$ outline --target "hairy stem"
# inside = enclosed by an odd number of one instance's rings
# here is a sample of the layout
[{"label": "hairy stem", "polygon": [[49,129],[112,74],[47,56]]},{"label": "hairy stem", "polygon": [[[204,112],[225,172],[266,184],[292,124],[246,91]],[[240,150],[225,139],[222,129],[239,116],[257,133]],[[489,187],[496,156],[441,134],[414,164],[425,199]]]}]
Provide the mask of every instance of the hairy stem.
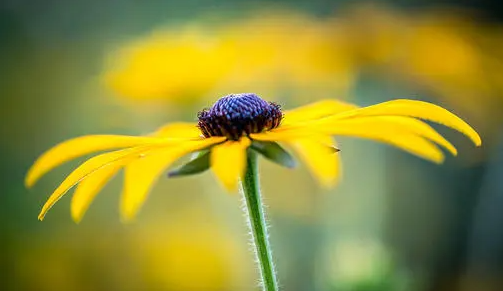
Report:
[{"label": "hairy stem", "polygon": [[244,209],[249,222],[249,226],[253,239],[253,245],[258,264],[259,264],[261,277],[264,291],[277,291],[278,287],[272,256],[270,244],[268,240],[268,235],[265,216],[260,192],[258,175],[257,158],[257,154],[251,150],[248,151],[247,166],[245,176],[242,182],[242,187],[244,199],[246,206]]}]

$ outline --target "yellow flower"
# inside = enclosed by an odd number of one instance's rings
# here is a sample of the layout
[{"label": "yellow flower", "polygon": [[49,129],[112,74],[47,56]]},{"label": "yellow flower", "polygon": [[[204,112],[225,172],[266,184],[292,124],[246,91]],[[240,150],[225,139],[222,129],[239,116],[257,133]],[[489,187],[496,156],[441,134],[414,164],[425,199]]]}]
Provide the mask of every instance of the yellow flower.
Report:
[{"label": "yellow flower", "polygon": [[229,19],[219,25],[212,22],[195,22],[173,27],[161,27],[138,39],[124,43],[109,52],[102,78],[106,86],[118,97],[139,101],[154,100],[163,100],[177,104],[191,104],[219,93],[223,90],[241,91],[259,84],[262,91],[270,93],[293,87],[295,92],[310,91],[318,91],[325,96],[327,92],[337,92],[346,93],[353,84],[355,78],[354,65],[351,61],[350,53],[341,42],[341,35],[327,22],[302,13],[280,9],[274,9],[269,11],[256,10],[248,16],[237,19]]},{"label": "yellow flower", "polygon": [[439,145],[454,155],[458,154],[455,147],[421,119],[439,123],[457,130],[470,138],[478,146],[482,144],[478,133],[461,119],[443,108],[426,102],[410,100],[394,100],[367,107],[360,108],[354,105],[333,100],[325,100],[282,113],[277,104],[264,101],[257,95],[249,93],[225,95],[209,108],[198,113],[198,125],[187,123],[177,123],[166,125],[149,136],[90,135],[77,138],[59,144],[41,156],[27,173],[26,184],[29,188],[44,174],[55,167],[73,158],[102,150],[120,149],[98,155],[88,160],[75,169],[50,196],[38,218],[42,220],[50,208],[73,186],[78,185],[72,199],[71,210],[74,220],[79,222],[95,196],[108,180],[121,169],[125,170],[124,186],[120,210],[123,219],[132,219],[145,199],[151,186],[161,173],[178,159],[190,153],[199,152],[199,156],[178,172],[198,172],[210,167],[216,176],[229,191],[236,191],[240,177],[244,174],[248,150],[254,150],[275,161],[287,166],[292,166],[287,154],[276,142],[291,146],[323,186],[330,186],[334,184],[338,175],[339,158],[332,136],[343,135],[371,139],[395,146],[425,159],[438,163],[443,162],[444,154],[435,144]]},{"label": "yellow flower", "polygon": [[113,53],[110,57],[108,67],[103,77],[106,85],[122,96],[137,100],[148,99],[167,99],[180,103],[196,100],[210,91],[223,79],[227,77],[235,61],[236,52],[232,44],[213,35],[205,34],[205,30],[191,27],[172,30],[154,32],[150,35],[137,40]]}]

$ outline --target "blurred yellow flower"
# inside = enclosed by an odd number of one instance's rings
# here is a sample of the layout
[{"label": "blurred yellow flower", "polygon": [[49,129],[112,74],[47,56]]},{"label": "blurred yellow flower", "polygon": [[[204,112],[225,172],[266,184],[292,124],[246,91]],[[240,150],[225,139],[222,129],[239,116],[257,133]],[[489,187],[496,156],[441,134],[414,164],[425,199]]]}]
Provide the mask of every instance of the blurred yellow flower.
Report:
[{"label": "blurred yellow flower", "polygon": [[369,67],[382,78],[394,82],[398,79],[423,92],[428,92],[432,98],[438,98],[458,112],[463,112],[487,137],[492,132],[497,133],[499,129],[498,125],[501,120],[500,113],[503,103],[502,93],[503,89],[503,63],[499,60],[503,59],[502,46],[503,32],[502,25],[477,22],[477,15],[465,10],[434,7],[424,10],[420,9],[406,12],[380,5],[373,4],[369,5],[355,5],[335,20],[332,25],[340,29],[345,37],[355,67],[360,71]]},{"label": "blurred yellow flower", "polygon": [[411,20],[408,34],[413,36],[402,45],[403,52],[401,57],[396,59],[393,70],[395,74],[407,78],[409,82],[416,84],[433,92],[435,97],[442,99],[459,112],[466,112],[467,116],[477,124],[480,130],[486,131],[497,124],[494,119],[499,117],[503,101],[501,97],[501,83],[497,79],[503,69],[503,64],[499,62],[495,47],[491,45],[496,39],[503,37],[503,33],[495,34],[482,25],[475,24],[466,16],[449,16],[439,12],[423,15]]},{"label": "blurred yellow flower", "polygon": [[222,35],[231,39],[236,45],[236,49],[240,52],[238,73],[242,83],[259,82],[267,87],[287,87],[299,90],[321,90],[319,89],[347,91],[354,83],[354,71],[353,64],[346,46],[336,27],[331,26],[327,20],[316,19],[305,14],[273,11],[267,12],[263,11],[255,14],[259,15],[242,22],[227,26]]},{"label": "blurred yellow flower", "polygon": [[149,36],[138,40],[118,51],[110,61],[110,68],[104,76],[106,83],[121,96],[137,99],[170,99],[174,101],[184,102],[185,99],[199,98],[211,90],[219,82],[228,75],[235,61],[236,52],[230,43],[209,34],[202,29],[189,27],[183,30],[176,30],[155,32]]},{"label": "blurred yellow flower", "polygon": [[220,95],[222,91],[247,91],[251,88],[259,87],[268,93],[287,88],[291,91],[305,90],[331,92],[347,92],[354,82],[353,64],[346,48],[337,38],[337,30],[326,22],[300,13],[279,11],[256,11],[249,16],[238,19],[231,19],[222,24],[195,23],[168,29],[159,29],[146,36],[125,44],[110,53],[103,77],[107,86],[122,97],[138,100],[167,100],[177,103],[189,102],[210,96]]},{"label": "blurred yellow flower", "polygon": [[248,150],[255,150],[267,158],[289,167],[293,166],[290,156],[276,142],[292,147],[323,186],[333,186],[338,175],[339,155],[330,136],[343,135],[372,139],[389,144],[439,164],[444,158],[443,152],[433,143],[438,144],[454,155],[458,153],[454,146],[419,118],[439,123],[457,130],[469,137],[478,147],[481,143],[480,137],[471,127],[458,117],[441,107],[425,102],[409,100],[395,100],[363,108],[354,105],[333,100],[326,100],[282,113],[277,104],[264,101],[253,93],[224,95],[210,108],[199,112],[197,126],[189,123],[178,123],[167,125],[148,137],[101,135],[84,136],[61,143],[42,155],[29,170],[25,183],[29,188],[43,175],[53,168],[73,158],[97,151],[124,148],[95,156],[85,162],[72,172],[51,195],[39,215],[39,219],[43,219],[48,210],[71,188],[78,184],[71,206],[73,219],[79,221],[97,193],[111,177],[125,167],[124,187],[120,212],[124,219],[131,219],[145,200],[150,188],[159,175],[179,158],[193,152],[200,152],[199,156],[176,173],[197,173],[210,168],[228,190],[235,191],[245,170]]},{"label": "blurred yellow flower", "polygon": [[[183,218],[168,221],[148,223],[138,230],[131,242],[131,249],[136,262],[147,266],[145,276],[149,281],[155,282],[157,287],[165,287],[160,289],[179,290],[239,290],[240,285],[251,280],[248,276],[252,274],[248,261],[247,251],[246,247],[242,248],[240,243],[221,228],[218,223],[208,222],[208,218],[202,216],[200,211],[190,211],[181,213]],[[168,228],[168,232],[158,230]]]},{"label": "blurred yellow flower", "polygon": [[477,49],[473,35],[485,35],[483,31],[476,27],[465,17],[455,16],[447,11],[415,13],[409,15],[395,11],[389,8],[373,5],[355,6],[333,26],[340,26],[349,39],[348,41],[353,55],[360,67],[368,65],[386,66],[387,71],[402,74],[409,74],[415,78],[435,80],[441,82],[455,82],[459,83],[468,82],[473,86],[480,80],[484,73],[481,69],[481,58],[483,53]]}]

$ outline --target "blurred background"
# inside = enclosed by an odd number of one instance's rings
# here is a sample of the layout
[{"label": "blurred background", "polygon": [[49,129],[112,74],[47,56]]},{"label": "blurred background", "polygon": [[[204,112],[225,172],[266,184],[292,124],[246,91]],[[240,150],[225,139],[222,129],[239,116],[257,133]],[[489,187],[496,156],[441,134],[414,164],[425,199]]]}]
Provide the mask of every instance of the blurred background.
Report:
[{"label": "blurred background", "polygon": [[197,112],[221,96],[235,92],[252,92],[290,108],[328,97],[366,105],[398,98],[420,99],[442,105],[469,122],[482,135],[483,147],[475,149],[461,134],[435,127],[459,148],[459,158],[448,157],[444,165],[434,165],[385,145],[349,138],[339,138],[344,173],[337,187],[329,191],[320,189],[303,166],[289,171],[263,160],[261,164],[263,190],[269,213],[271,238],[282,290],[370,291],[375,290],[503,290],[503,130],[503,8],[498,1],[436,1],[414,0],[388,1],[195,1],[57,1],[3,0],[0,5],[0,183],[0,290],[257,290],[257,275],[238,196],[227,195],[209,173],[182,179],[160,178],[135,222],[127,225],[119,223],[118,204],[122,176],[116,177],[97,198],[79,226],[71,221],[68,194],[53,208],[43,223],[37,221],[37,214],[50,193],[78,161],[70,162],[49,173],[30,191],[23,187],[24,174],[37,156],[60,141],[85,134],[144,134],[163,124],[174,120],[195,121]]}]

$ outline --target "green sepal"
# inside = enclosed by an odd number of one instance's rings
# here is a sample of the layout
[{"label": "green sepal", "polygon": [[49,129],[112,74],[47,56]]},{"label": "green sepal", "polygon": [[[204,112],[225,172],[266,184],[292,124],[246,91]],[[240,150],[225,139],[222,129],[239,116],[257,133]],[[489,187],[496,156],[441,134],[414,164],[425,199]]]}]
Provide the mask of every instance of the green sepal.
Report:
[{"label": "green sepal", "polygon": [[207,149],[198,153],[197,157],[196,157],[187,163],[183,165],[178,168],[168,172],[168,178],[175,177],[184,176],[197,174],[205,171],[209,169],[210,165],[210,153]]},{"label": "green sepal", "polygon": [[251,145],[251,148],[266,158],[282,166],[289,168],[293,168],[296,166],[296,162],[294,158],[278,144],[275,142],[264,141],[260,141],[254,140]]}]

